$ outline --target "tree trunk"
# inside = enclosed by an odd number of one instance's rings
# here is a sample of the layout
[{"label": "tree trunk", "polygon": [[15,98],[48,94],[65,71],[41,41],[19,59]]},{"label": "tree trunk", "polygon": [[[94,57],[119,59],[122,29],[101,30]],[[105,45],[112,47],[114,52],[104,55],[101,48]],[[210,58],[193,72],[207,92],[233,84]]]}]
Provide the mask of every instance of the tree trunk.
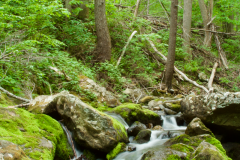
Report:
[{"label": "tree trunk", "polygon": [[183,40],[184,38],[183,47],[184,51],[188,53],[191,56],[190,38],[191,36],[191,27],[192,11],[192,0],[184,0],[184,6],[183,23]]},{"label": "tree trunk", "polygon": [[205,32],[204,45],[208,47],[212,46],[211,45],[211,32],[207,31],[208,30],[210,30],[210,26],[207,25],[210,20],[210,18],[208,14],[208,12],[206,6],[204,2],[204,0],[198,0],[200,9],[201,11],[201,13],[203,21],[204,28],[206,31]]},{"label": "tree trunk", "polygon": [[71,5],[69,4],[71,0],[65,0],[65,6],[70,13],[71,13],[72,9]]},{"label": "tree trunk", "polygon": [[137,0],[136,6],[134,14],[134,18],[137,17],[138,11],[140,5],[140,1],[142,0]]},{"label": "tree trunk", "polygon": [[178,7],[178,0],[172,0],[171,7],[170,27],[169,43],[168,54],[166,68],[165,83],[167,87],[167,88],[169,92],[172,88],[172,82],[174,67],[175,57],[176,39],[177,29],[177,25]]},{"label": "tree trunk", "polygon": [[77,17],[79,18],[77,19],[83,20],[83,21],[89,18],[89,9],[86,5],[86,4],[88,0],[82,0],[83,3],[79,5],[81,6],[78,6],[82,9],[79,13]]},{"label": "tree trunk", "polygon": [[94,10],[95,14],[95,21],[97,38],[96,57],[96,61],[99,62],[105,62],[106,60],[110,60],[111,56],[111,41],[109,32],[107,24],[106,14],[105,7],[105,0],[95,0],[95,6]]}]

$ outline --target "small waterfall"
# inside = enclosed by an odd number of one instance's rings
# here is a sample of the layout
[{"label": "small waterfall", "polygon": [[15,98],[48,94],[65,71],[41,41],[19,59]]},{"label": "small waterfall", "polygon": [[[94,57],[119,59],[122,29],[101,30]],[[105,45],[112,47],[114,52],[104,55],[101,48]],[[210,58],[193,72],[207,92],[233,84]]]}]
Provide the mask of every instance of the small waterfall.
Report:
[{"label": "small waterfall", "polygon": [[127,146],[136,147],[136,151],[130,152],[127,151],[119,154],[114,160],[140,160],[143,154],[148,151],[161,151],[161,147],[164,151],[165,146],[163,144],[169,139],[177,136],[184,133],[184,131],[186,128],[186,126],[178,126],[176,120],[176,116],[170,115],[166,116],[161,116],[163,120],[163,125],[164,131],[152,130],[151,133],[151,137],[149,142],[148,143],[140,144],[134,143],[134,137],[129,137],[130,142]]},{"label": "small waterfall", "polygon": [[73,149],[73,151],[76,153],[73,153],[77,156],[70,160],[77,160],[80,156],[81,158],[81,156],[83,153],[84,152],[79,149],[81,148],[79,148],[77,143],[73,140],[71,131],[70,131],[65,127],[67,126],[65,126],[60,122],[59,122],[65,133],[67,137],[68,141],[68,142]]},{"label": "small waterfall", "polygon": [[165,116],[161,116],[163,121],[163,125],[162,126],[164,130],[186,130],[186,126],[178,126],[176,121],[176,117],[172,115],[169,115]]}]

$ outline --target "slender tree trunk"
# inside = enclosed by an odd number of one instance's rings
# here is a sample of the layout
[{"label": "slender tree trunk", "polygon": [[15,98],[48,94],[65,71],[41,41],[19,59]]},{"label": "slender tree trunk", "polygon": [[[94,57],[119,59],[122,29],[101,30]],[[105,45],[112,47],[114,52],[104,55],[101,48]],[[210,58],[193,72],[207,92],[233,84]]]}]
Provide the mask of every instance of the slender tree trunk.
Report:
[{"label": "slender tree trunk", "polygon": [[111,56],[111,41],[109,32],[107,24],[106,14],[105,7],[105,0],[95,0],[95,5],[94,9],[95,15],[95,21],[97,38],[96,57],[97,55],[96,60],[99,62],[105,62],[106,60],[110,60]]},{"label": "slender tree trunk", "polygon": [[[206,30],[210,30],[210,26],[207,25],[210,20],[210,18],[208,14],[208,12],[206,6],[204,2],[204,0],[198,0],[200,9],[201,11],[201,13],[203,21],[204,29]],[[212,46],[211,45],[211,32],[207,31],[205,31],[204,45],[208,47]]]},{"label": "slender tree trunk", "polygon": [[134,17],[137,17],[138,11],[140,4],[141,0],[137,0],[136,6],[134,14]]},{"label": "slender tree trunk", "polygon": [[[239,12],[237,12],[236,16],[236,20],[239,21]],[[237,33],[239,29],[239,25],[236,25],[236,31]]]},{"label": "slender tree trunk", "polygon": [[183,23],[183,40],[184,38],[183,47],[184,51],[188,53],[191,56],[190,38],[191,36],[191,27],[192,11],[192,0],[184,0],[184,6]]},{"label": "slender tree trunk", "polygon": [[167,87],[167,88],[169,92],[172,88],[172,82],[174,67],[175,57],[176,39],[177,29],[177,25],[178,7],[178,0],[172,0],[171,7],[170,27],[169,43],[168,54],[166,67],[165,78],[165,83]]}]

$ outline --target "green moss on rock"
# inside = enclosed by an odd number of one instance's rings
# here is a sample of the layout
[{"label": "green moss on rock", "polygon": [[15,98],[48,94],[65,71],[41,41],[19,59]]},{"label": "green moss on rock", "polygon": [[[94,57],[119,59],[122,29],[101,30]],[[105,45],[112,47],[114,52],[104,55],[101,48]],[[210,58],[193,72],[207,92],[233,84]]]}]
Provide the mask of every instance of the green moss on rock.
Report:
[{"label": "green moss on rock", "polygon": [[84,156],[89,160],[96,160],[96,156],[90,151],[85,149],[83,153]]},{"label": "green moss on rock", "polygon": [[[71,148],[67,142],[67,139],[60,125],[57,121],[46,115],[41,114],[35,115],[26,111],[22,109],[17,109],[1,108],[0,106],[0,139],[9,141],[21,146],[25,153],[32,159],[54,159],[55,153],[61,154],[61,159],[68,159],[68,157],[73,155]],[[42,138],[45,138],[52,142],[53,147],[52,149],[40,146],[40,143]]]},{"label": "green moss on rock", "polygon": [[118,144],[113,150],[108,153],[106,157],[108,159],[106,160],[111,160],[117,156],[117,154],[121,153],[121,152],[125,151],[126,145],[125,143],[118,143]]},{"label": "green moss on rock", "polygon": [[161,124],[161,122],[160,118],[158,114],[148,109],[144,109],[140,104],[126,103],[125,103],[121,105],[111,110],[113,111],[110,111],[121,115],[125,120],[128,124],[130,124],[136,121],[140,121],[142,123],[146,123]]}]

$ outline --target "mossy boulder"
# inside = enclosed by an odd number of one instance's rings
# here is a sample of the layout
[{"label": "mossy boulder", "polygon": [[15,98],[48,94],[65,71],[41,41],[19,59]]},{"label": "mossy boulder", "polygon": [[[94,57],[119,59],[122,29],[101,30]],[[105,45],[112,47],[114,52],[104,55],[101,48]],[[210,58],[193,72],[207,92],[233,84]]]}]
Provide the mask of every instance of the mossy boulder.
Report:
[{"label": "mossy boulder", "polygon": [[56,102],[57,111],[63,119],[63,123],[67,126],[69,130],[73,132],[73,137],[79,145],[83,147],[108,153],[120,142],[124,142],[126,143],[129,141],[125,127],[120,122],[104,113],[97,110],[91,106],[83,102],[75,96],[71,94],[61,94],[55,98]]},{"label": "mossy boulder", "polygon": [[231,158],[227,157],[225,153],[224,153],[215,146],[207,142],[204,141],[200,143],[200,144],[192,154],[192,156],[191,154],[192,159],[199,160],[231,160]]},{"label": "mossy boulder", "polygon": [[186,156],[188,156],[183,152],[178,151],[170,149],[171,148],[159,148],[159,150],[155,151],[149,151],[143,154],[143,157],[142,155],[141,160],[161,160],[159,159],[164,160],[186,160]]},{"label": "mossy boulder", "polygon": [[204,134],[209,134],[214,137],[215,137],[213,133],[212,133],[210,129],[209,129],[203,124],[199,118],[195,118],[191,121],[190,125],[189,123],[185,132],[187,135],[194,136]]},{"label": "mossy boulder", "polygon": [[173,149],[179,151],[186,153],[189,160],[189,157],[194,155],[194,157],[198,155],[199,152],[193,153],[193,149],[195,152],[196,150],[200,145],[203,141],[208,143],[216,147],[217,148],[216,152],[220,152],[217,154],[223,155],[223,156],[228,158],[228,159],[225,160],[231,160],[230,158],[227,157],[226,152],[219,141],[210,135],[208,134],[199,135],[190,137],[189,135],[183,134],[167,141],[164,145],[168,146]]},{"label": "mossy boulder", "polygon": [[107,154],[106,158],[108,159],[106,160],[111,160],[116,157],[119,153],[126,151],[126,144],[124,143],[118,143],[116,147],[111,151]]},{"label": "mossy boulder", "polygon": [[141,99],[140,98],[140,103],[144,103],[145,104],[149,102],[155,98],[152,96],[146,96],[144,97]]},{"label": "mossy boulder", "polygon": [[74,155],[70,145],[68,144],[67,139],[65,135],[63,130],[58,122],[52,118],[47,115],[41,114],[36,115],[22,109],[16,109],[6,108],[0,107],[0,140],[5,140],[14,143],[20,147],[24,151],[26,155],[32,159],[44,159],[53,160],[55,155],[56,154],[64,160]]},{"label": "mossy boulder", "polygon": [[161,125],[162,123],[162,121],[159,115],[156,113],[150,110],[142,108],[143,107],[139,104],[127,103],[121,104],[123,105],[118,106],[112,110],[110,111],[121,115],[129,125],[136,121],[138,121],[145,124],[151,123],[154,125]]}]

